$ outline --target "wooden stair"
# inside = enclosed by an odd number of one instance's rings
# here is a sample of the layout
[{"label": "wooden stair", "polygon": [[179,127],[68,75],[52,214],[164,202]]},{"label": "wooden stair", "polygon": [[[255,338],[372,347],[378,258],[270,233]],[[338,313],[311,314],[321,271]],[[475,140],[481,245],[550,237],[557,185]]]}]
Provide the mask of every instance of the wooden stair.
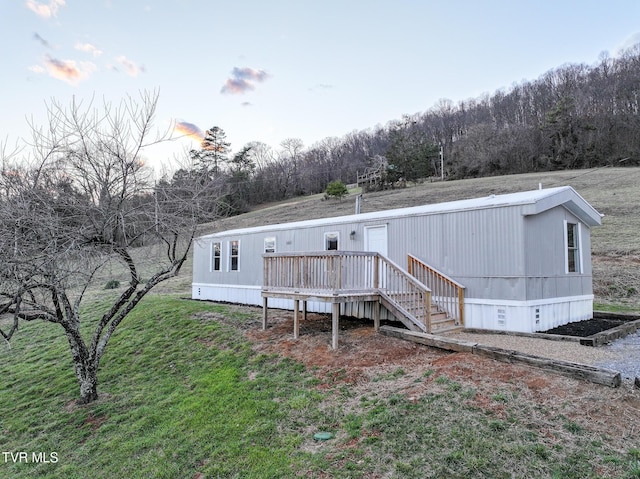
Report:
[{"label": "wooden stair", "polygon": [[435,304],[433,307],[438,313],[434,313],[432,308],[431,325],[432,329],[431,333],[436,335],[441,334],[458,331],[463,329],[456,321],[455,319],[450,316],[445,312],[439,310]]},{"label": "wooden stair", "polygon": [[[425,322],[426,316],[425,308],[418,305],[413,301],[406,299],[406,295],[402,293],[380,292],[380,301],[383,306],[409,329],[413,331],[426,332]],[[440,309],[437,305],[432,303],[430,315],[431,327],[430,334],[442,334],[463,329],[455,320],[444,311]]]}]

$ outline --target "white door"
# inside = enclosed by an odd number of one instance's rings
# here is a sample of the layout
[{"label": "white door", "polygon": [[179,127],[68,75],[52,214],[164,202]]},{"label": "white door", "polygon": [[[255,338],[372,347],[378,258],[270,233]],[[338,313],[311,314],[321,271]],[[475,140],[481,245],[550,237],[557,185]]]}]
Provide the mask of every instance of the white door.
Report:
[{"label": "white door", "polygon": [[365,251],[374,251],[379,253],[386,257],[388,253],[387,234],[387,225],[382,225],[378,226],[364,227],[365,239]]},{"label": "white door", "polygon": [[[365,251],[377,252],[386,257],[388,253],[388,248],[387,225],[382,225],[378,226],[364,227],[365,245]],[[386,288],[387,281],[386,280],[386,264],[380,264],[378,276],[378,288]]]}]

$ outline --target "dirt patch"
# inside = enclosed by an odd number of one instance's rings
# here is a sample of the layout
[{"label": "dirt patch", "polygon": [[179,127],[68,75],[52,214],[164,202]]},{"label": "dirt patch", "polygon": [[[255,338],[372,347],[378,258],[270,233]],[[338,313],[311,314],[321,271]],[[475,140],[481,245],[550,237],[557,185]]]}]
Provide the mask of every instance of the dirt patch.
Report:
[{"label": "dirt patch", "polygon": [[284,311],[275,312],[271,310],[269,316],[269,326],[266,331],[258,330],[248,330],[246,334],[255,344],[257,349],[266,352],[275,352],[300,361],[311,367],[318,368],[334,368],[338,367],[359,368],[377,367],[409,361],[416,361],[438,357],[446,353],[436,350],[430,350],[409,342],[380,335],[375,332],[370,321],[351,318],[350,319],[340,318],[339,347],[337,351],[331,350],[331,316],[316,314],[308,314],[307,320],[300,323],[299,340],[293,340],[293,324],[292,313]]}]

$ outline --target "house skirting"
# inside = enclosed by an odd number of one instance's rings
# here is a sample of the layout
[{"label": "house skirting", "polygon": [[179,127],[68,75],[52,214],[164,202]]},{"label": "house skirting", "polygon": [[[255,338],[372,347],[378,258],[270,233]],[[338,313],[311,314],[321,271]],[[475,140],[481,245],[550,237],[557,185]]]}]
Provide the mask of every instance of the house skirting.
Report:
[{"label": "house skirting", "polygon": [[465,298],[465,327],[470,328],[500,330],[531,333],[548,330],[569,323],[593,318],[593,295],[552,298],[529,301],[513,301],[489,299]]},{"label": "house skirting", "polygon": [[[519,332],[531,332],[544,331],[568,323],[593,318],[593,295],[584,295],[529,301],[501,300],[474,298],[465,298],[465,327],[470,328],[501,330]],[[192,299],[262,306],[261,286],[192,283]],[[359,302],[340,304],[342,315],[364,318],[373,318],[372,303]],[[268,303],[269,308],[293,310],[293,300],[281,298],[269,298]],[[312,312],[331,313],[331,304],[319,301],[307,301],[307,311]],[[386,310],[382,308],[381,319],[393,319]]]},{"label": "house skirting", "polygon": [[[197,299],[259,306],[263,306],[262,290],[260,286],[213,284],[192,283],[192,299]],[[294,301],[290,299],[280,298],[269,298],[268,303],[269,308],[289,310],[293,310],[294,306]],[[309,301],[307,304],[307,311],[314,312],[331,313],[331,305],[325,302],[315,301]]]}]

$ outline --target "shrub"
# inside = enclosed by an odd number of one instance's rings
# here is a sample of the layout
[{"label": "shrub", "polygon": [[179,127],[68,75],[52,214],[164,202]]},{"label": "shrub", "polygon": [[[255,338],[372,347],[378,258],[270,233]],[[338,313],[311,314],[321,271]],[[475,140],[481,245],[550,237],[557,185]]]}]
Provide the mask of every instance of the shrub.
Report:
[{"label": "shrub", "polygon": [[328,196],[333,197],[340,199],[344,196],[348,194],[348,191],[346,186],[341,180],[337,180],[330,183],[329,184],[326,189],[325,192]]}]

